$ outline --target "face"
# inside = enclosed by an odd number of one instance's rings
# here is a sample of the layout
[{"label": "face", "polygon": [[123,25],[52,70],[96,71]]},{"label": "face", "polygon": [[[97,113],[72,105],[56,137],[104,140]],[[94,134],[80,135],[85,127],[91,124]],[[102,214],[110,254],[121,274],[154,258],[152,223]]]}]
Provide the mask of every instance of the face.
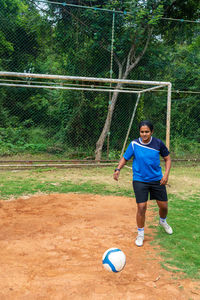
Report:
[{"label": "face", "polygon": [[140,131],[140,136],[142,140],[143,143],[148,143],[150,140],[153,133],[148,126],[141,126]]}]

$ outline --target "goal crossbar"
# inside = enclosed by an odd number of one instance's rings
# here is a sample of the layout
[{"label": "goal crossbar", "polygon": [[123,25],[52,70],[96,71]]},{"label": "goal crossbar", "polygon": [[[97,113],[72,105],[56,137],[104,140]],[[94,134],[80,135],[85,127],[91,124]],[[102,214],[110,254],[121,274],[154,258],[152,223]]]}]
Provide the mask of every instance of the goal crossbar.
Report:
[{"label": "goal crossbar", "polygon": [[14,77],[37,78],[62,80],[71,81],[78,81],[76,80],[82,81],[95,82],[108,83],[112,83],[131,84],[137,84],[142,85],[140,84],[149,85],[158,85],[167,86],[171,84],[170,82],[154,81],[131,80],[123,79],[100,78],[90,77],[69,76],[58,75],[42,74],[26,73],[10,72],[6,72],[0,71],[0,76],[7,77]]},{"label": "goal crossbar", "polygon": [[[88,88],[84,87],[72,87],[54,86],[39,85],[21,84],[14,84],[4,83],[0,83],[0,86],[16,87],[31,88],[37,88],[54,89],[71,90],[78,90],[89,91],[106,92],[114,92],[131,93],[137,94],[139,93],[144,91],[127,90],[121,89],[112,88],[114,89],[95,88],[89,87]],[[158,86],[157,88],[159,88]]]}]

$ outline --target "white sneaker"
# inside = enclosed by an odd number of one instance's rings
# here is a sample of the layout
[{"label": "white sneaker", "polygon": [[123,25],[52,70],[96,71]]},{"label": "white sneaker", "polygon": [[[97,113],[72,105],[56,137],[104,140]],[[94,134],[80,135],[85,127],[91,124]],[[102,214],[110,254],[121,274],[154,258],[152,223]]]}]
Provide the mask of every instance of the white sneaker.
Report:
[{"label": "white sneaker", "polygon": [[144,236],[142,235],[138,235],[135,241],[135,244],[139,247],[143,246]]},{"label": "white sneaker", "polygon": [[163,222],[159,221],[159,223],[164,229],[166,233],[171,234],[173,233],[173,231],[171,227],[167,222]]}]

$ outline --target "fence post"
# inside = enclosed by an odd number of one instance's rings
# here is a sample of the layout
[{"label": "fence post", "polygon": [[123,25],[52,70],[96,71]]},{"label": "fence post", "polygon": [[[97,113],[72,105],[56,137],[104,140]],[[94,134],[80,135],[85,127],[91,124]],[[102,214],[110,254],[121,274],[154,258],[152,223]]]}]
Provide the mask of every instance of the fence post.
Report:
[{"label": "fence post", "polygon": [[167,110],[166,127],[166,145],[169,150],[170,147],[170,131],[171,115],[171,87],[172,87],[171,83],[168,84],[168,88],[167,105]]}]

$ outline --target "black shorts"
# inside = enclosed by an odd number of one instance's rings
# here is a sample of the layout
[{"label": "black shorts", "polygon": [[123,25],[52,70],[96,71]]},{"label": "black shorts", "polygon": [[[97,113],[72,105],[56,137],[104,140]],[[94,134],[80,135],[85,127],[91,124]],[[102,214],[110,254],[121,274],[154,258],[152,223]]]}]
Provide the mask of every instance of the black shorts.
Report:
[{"label": "black shorts", "polygon": [[133,181],[133,187],[136,199],[136,202],[139,203],[147,202],[149,193],[150,193],[150,200],[168,201],[166,189],[166,186],[164,185],[160,185],[160,181],[148,182]]}]

